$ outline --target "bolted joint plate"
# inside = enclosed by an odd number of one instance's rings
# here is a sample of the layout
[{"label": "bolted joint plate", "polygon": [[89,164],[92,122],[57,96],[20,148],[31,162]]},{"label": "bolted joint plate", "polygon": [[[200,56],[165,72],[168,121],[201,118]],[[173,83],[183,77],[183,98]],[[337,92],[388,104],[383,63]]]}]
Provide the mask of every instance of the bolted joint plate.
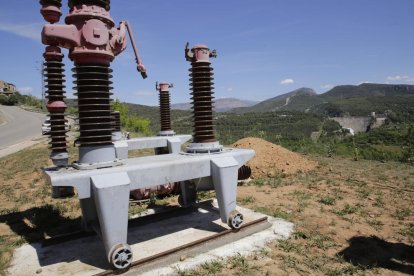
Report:
[{"label": "bolted joint plate", "polygon": [[177,134],[172,130],[168,130],[166,131],[159,131],[157,135],[158,136],[174,136]]},{"label": "bolted joint plate", "polygon": [[200,154],[211,153],[215,153],[220,152],[223,148],[223,146],[218,143],[220,142],[209,142],[205,143],[192,143],[186,148],[187,153]]}]

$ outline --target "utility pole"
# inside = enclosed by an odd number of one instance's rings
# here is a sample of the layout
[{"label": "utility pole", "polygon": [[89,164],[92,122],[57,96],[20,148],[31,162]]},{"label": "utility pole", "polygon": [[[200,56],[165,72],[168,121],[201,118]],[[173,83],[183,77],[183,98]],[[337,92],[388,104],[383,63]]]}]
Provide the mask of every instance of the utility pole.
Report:
[{"label": "utility pole", "polygon": [[[36,61],[36,65],[35,69],[40,72],[41,80],[41,109],[44,110],[45,106],[45,94],[44,87],[45,89],[44,80],[44,63],[42,62]],[[40,69],[39,66],[39,62],[40,64]]]}]

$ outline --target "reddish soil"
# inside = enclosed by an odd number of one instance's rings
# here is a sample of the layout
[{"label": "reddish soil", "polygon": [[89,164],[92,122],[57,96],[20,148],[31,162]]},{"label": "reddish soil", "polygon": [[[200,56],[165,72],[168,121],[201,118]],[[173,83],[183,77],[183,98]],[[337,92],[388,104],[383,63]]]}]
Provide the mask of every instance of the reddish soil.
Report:
[{"label": "reddish soil", "polygon": [[255,150],[256,156],[246,164],[252,168],[252,178],[269,177],[273,177],[279,174],[293,174],[299,172],[307,172],[315,169],[317,165],[317,162],[309,160],[298,154],[290,151],[282,147],[259,138],[248,137],[237,141],[231,146],[237,148],[247,148]]}]

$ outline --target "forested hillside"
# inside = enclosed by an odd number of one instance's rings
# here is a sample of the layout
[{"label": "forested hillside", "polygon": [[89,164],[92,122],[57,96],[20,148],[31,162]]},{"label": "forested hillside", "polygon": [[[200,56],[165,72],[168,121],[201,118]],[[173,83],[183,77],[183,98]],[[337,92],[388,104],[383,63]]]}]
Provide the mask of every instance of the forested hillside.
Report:
[{"label": "forested hillside", "polygon": [[317,95],[307,88],[303,88],[269,99],[251,107],[234,109],[233,112],[239,113],[277,111],[296,111],[319,114],[329,116],[341,116],[345,115],[354,116],[369,116],[371,112],[382,113],[387,113],[396,119],[406,121],[414,121],[414,85],[370,84],[366,83],[357,86],[353,85],[343,85],[335,87],[325,93]]}]

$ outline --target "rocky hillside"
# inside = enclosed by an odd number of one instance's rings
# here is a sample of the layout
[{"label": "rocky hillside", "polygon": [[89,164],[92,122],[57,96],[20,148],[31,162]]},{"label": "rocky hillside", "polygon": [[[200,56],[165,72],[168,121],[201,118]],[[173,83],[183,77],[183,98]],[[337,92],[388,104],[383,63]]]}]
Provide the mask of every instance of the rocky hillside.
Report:
[{"label": "rocky hillside", "polygon": [[280,95],[261,102],[257,104],[250,107],[244,108],[239,108],[232,110],[237,113],[256,112],[265,112],[272,111],[287,110],[304,111],[308,108],[311,103],[320,103],[316,93],[312,88],[300,88],[285,94]]}]

